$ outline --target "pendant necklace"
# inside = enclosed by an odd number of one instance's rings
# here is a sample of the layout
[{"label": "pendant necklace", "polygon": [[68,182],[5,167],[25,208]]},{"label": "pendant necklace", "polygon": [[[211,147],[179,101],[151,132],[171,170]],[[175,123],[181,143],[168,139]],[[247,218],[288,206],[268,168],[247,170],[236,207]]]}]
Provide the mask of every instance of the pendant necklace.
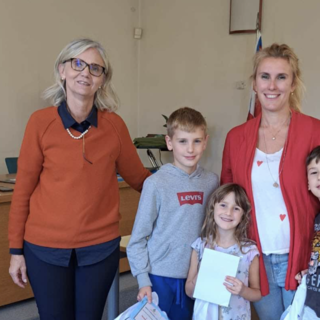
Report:
[{"label": "pendant necklace", "polygon": [[277,134],[272,134],[274,133],[270,130],[272,129],[269,130],[271,131],[272,135],[272,140],[276,140],[276,137],[279,132],[281,131],[282,127],[275,133]]},{"label": "pendant necklace", "polygon": [[281,124],[280,129],[277,130],[275,134],[272,131],[270,127],[270,124],[268,129],[271,133],[273,142],[275,139],[276,141],[276,137],[278,134],[282,129],[284,124],[290,119],[291,115],[291,114],[290,112],[288,118],[284,119],[286,120]]},{"label": "pendant necklace", "polygon": [[[268,169],[270,175],[274,183],[273,182],[273,187],[278,188],[279,186],[280,175],[282,174],[283,168],[284,163],[287,150],[287,141],[288,131],[287,133],[285,142],[283,150],[283,154],[281,158],[279,166],[280,166],[279,174],[277,179],[274,179],[274,178],[271,172],[268,159],[268,152],[266,140],[264,130],[266,128],[263,128],[263,135],[265,144],[266,152],[265,156]],[[288,130],[289,132],[289,127]]]}]

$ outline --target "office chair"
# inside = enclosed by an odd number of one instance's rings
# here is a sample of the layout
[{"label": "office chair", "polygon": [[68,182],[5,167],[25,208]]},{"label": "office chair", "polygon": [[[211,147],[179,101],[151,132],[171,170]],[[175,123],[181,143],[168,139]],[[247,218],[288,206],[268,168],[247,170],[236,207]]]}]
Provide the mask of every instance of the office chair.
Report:
[{"label": "office chair", "polygon": [[9,174],[17,173],[17,163],[18,157],[8,157],[10,158],[5,158],[6,165],[8,170]]}]

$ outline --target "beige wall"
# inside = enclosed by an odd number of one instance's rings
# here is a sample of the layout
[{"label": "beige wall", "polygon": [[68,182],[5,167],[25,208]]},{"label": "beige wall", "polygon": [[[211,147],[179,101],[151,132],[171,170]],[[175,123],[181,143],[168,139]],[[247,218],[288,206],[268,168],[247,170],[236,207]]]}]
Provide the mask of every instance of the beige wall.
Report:
[{"label": "beige wall", "polygon": [[[245,34],[229,35],[229,0],[166,0],[158,1],[142,0],[141,11],[142,26],[144,27],[144,36],[141,42],[140,101],[139,109],[140,117],[139,134],[143,135],[149,132],[163,132],[161,113],[169,114],[176,108],[186,105],[200,110],[206,118],[209,126],[210,142],[202,163],[207,168],[220,174],[222,151],[226,134],[232,127],[246,121],[249,96],[251,65],[255,42],[255,34]],[[285,42],[294,48],[300,59],[307,90],[304,113],[320,118],[320,109],[318,105],[320,62],[320,44],[318,35],[320,28],[320,0],[264,0],[262,25],[263,45],[267,46],[274,42]],[[246,81],[248,87],[244,90],[236,90],[236,81]]]},{"label": "beige wall", "polygon": [[26,123],[32,112],[50,104],[39,97],[44,89],[53,83],[53,66],[56,58],[62,48],[72,39],[80,37],[90,37],[101,42],[107,50],[114,69],[114,82],[122,104],[119,114],[124,118],[132,135],[137,136],[137,81],[138,53],[137,40],[133,39],[133,28],[139,23],[139,0],[133,0],[19,0],[0,0],[0,95],[1,99],[0,114],[0,173],[8,172],[4,162],[5,157],[18,155]]},{"label": "beige wall", "polygon": [[[3,157],[17,155],[28,117],[35,110],[47,105],[40,97],[41,92],[52,83],[52,69],[56,56],[64,45],[73,38],[87,36],[100,40],[108,51],[115,70],[115,84],[122,101],[120,113],[128,125],[132,137],[153,133],[164,133],[162,113],[168,115],[176,108],[186,105],[196,108],[202,112],[208,121],[210,142],[202,165],[220,174],[222,151],[226,134],[232,127],[245,121],[249,96],[249,78],[256,35],[250,34],[228,35],[229,15],[229,0],[93,0],[89,1],[79,0],[14,0],[0,0],[0,63],[1,67],[0,86],[1,103],[0,112],[0,172],[6,172]],[[264,46],[276,42],[285,42],[294,48],[300,59],[307,91],[303,112],[320,118],[318,103],[320,60],[318,35],[320,0],[264,0],[262,30]],[[142,40],[134,40],[132,36],[133,28],[140,25],[144,31]],[[245,80],[247,85],[246,90],[236,90],[236,82]],[[147,165],[144,152],[139,152]],[[170,155],[164,156],[170,162]]]}]

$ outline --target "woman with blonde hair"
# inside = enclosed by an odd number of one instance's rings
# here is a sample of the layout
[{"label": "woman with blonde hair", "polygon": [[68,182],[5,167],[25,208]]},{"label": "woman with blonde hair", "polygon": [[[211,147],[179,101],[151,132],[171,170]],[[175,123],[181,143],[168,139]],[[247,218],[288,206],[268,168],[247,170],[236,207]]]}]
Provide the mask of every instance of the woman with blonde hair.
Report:
[{"label": "woman with blonde hair", "polygon": [[9,272],[14,282],[21,287],[25,287],[28,275],[35,297],[41,320],[101,320],[105,302],[119,263],[119,195],[116,171],[135,189],[140,191],[143,183],[149,172],[142,165],[129,135],[126,125],[118,115],[114,113],[118,105],[118,99],[112,87],[112,69],[101,44],[90,39],[79,39],[71,42],[62,50],[56,61],[54,71],[56,83],[45,92],[45,96],[53,101],[54,106],[33,113],[27,125],[19,157],[17,179],[9,219],[9,237],[11,260]]},{"label": "woman with blonde hair", "polygon": [[227,136],[224,149],[221,178],[221,184],[232,182],[237,183],[244,187],[252,205],[252,222],[249,228],[249,238],[255,240],[261,253],[260,260],[260,285],[263,298],[254,304],[260,320],[279,319],[285,308],[290,304],[297,285],[295,275],[307,266],[309,255],[307,248],[312,236],[312,223],[319,207],[319,203],[309,194],[306,187],[307,183],[305,168],[305,158],[313,148],[320,144],[320,121],[316,119],[305,115],[300,112],[303,87],[298,58],[291,48],[286,45],[273,44],[257,53],[254,58],[254,65],[252,78],[253,86],[261,104],[261,114],[255,118],[231,130]]}]

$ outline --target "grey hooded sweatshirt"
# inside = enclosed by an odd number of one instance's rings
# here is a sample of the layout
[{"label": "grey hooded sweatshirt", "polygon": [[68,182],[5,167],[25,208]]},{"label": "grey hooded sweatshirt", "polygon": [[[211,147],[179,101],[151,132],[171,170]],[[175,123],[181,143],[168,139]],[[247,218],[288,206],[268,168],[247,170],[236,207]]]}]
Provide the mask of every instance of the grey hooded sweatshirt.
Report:
[{"label": "grey hooded sweatshirt", "polygon": [[139,288],[152,285],[149,277],[149,273],[160,276],[182,279],[187,277],[192,249],[191,245],[199,236],[205,215],[205,211],[208,198],[219,185],[218,177],[215,173],[209,172],[199,166],[191,175],[171,164],[166,164],[161,167],[159,171],[145,180],[133,229],[127,252],[132,274],[137,277]]}]

